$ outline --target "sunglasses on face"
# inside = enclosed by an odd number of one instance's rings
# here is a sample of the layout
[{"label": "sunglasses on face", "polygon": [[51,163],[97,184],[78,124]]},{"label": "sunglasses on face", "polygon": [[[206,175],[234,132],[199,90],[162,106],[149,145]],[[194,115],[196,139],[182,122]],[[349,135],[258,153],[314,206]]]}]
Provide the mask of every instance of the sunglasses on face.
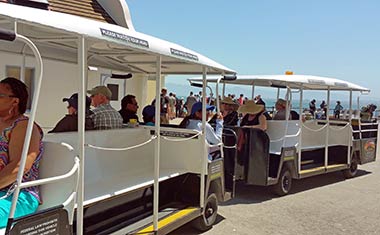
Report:
[{"label": "sunglasses on face", "polygon": [[11,95],[0,93],[0,97],[14,98],[18,98],[14,95]]}]

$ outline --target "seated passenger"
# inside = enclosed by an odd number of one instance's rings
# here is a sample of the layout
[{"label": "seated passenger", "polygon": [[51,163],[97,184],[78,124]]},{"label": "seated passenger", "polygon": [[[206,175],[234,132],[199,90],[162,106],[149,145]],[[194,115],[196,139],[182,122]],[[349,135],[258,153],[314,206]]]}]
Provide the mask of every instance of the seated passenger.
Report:
[{"label": "seated passenger", "polygon": [[[275,105],[276,111],[277,111],[273,118],[273,120],[286,120],[286,107],[287,103],[286,100],[282,99],[278,99]],[[294,110],[290,110],[289,120],[298,120],[299,118],[299,114],[295,111]],[[290,102],[288,106],[291,107]]]},{"label": "seated passenger", "polygon": [[148,106],[145,106],[142,112],[143,117],[144,125],[150,126],[154,126],[155,124],[155,107],[151,105],[146,105]]},{"label": "seated passenger", "polygon": [[[63,132],[76,131],[78,130],[78,93],[74,93],[70,98],[65,98],[64,97],[63,102],[68,102],[68,107],[67,105],[68,112],[56,125],[49,133]],[[92,130],[94,129],[94,125],[92,120],[90,116],[92,113],[90,110],[91,100],[90,98],[86,96],[86,106],[85,111],[86,109],[85,128],[87,130]]]},{"label": "seated passenger", "polygon": [[139,122],[138,117],[136,114],[139,107],[135,96],[129,94],[122,99],[121,104],[121,108],[119,111],[123,119],[123,123],[125,124],[129,123],[130,119],[134,119],[138,122]]},{"label": "seated passenger", "polygon": [[264,101],[262,100],[261,95],[259,95],[255,97],[255,103],[259,105],[263,105],[264,106],[264,110],[263,114],[266,118],[268,120],[272,120],[272,118],[269,113],[268,113],[266,109],[266,105]]},{"label": "seated passenger", "polygon": [[362,121],[371,121],[372,118],[374,113],[377,108],[377,106],[373,104],[368,104],[367,106],[363,107],[362,107],[360,115]]},{"label": "seated passenger", "polygon": [[286,118],[286,104],[287,104],[286,100],[282,99],[278,99],[275,105],[276,112],[273,118],[273,120],[285,120]]},{"label": "seated passenger", "polygon": [[225,126],[236,126],[238,121],[238,113],[235,109],[237,106],[238,108],[238,103],[234,102],[231,97],[225,97],[221,102],[221,107],[224,123]]},{"label": "seated passenger", "polygon": [[[243,105],[239,107],[238,112],[244,114],[244,116],[240,124],[241,127],[253,128],[262,129],[260,130],[266,131],[267,127],[267,120],[264,114],[264,107],[265,106],[256,104],[254,100],[247,100]],[[244,128],[239,130],[238,134],[237,149],[240,154],[243,150],[247,139],[247,129],[244,129]]]},{"label": "seated passenger", "polygon": [[122,128],[123,119],[118,111],[116,111],[110,104],[110,100],[113,93],[105,86],[97,86],[90,90],[86,91],[91,95],[92,105],[96,108],[92,110],[93,114],[92,117],[94,124],[94,128],[98,130],[113,129],[118,128]]},{"label": "seated passenger", "polygon": [[258,128],[264,131],[267,129],[267,120],[265,116],[263,114],[264,110],[264,106],[256,104],[253,100],[247,100],[245,104],[239,107],[238,112],[241,113],[245,114],[240,124],[241,127],[245,127]]},{"label": "seated passenger", "polygon": [[[180,124],[180,128],[192,129],[200,131],[202,130],[202,102],[197,102],[193,104],[190,115],[184,118]],[[210,124],[206,122],[206,126],[205,128],[206,134],[206,138],[207,142],[213,145],[218,144],[220,143],[222,139],[223,123],[223,116],[220,114],[217,115],[216,123],[215,132],[212,126]],[[214,110],[215,106],[206,105],[206,109],[207,113],[206,116],[206,120],[208,120],[209,119],[210,111]]]},{"label": "seated passenger", "polygon": [[[23,149],[24,140],[28,123],[28,117],[24,115],[27,107],[28,98],[28,94],[26,85],[18,79],[12,78],[6,78],[0,82],[0,130],[2,134],[0,136],[0,228],[5,227],[8,219],[13,196],[14,183],[17,177],[21,156]],[[43,145],[42,141],[43,133],[38,124],[34,123],[32,134],[23,177],[23,182],[33,181],[39,179],[39,163],[42,157],[43,149]],[[33,186],[21,190],[18,199],[14,218],[27,215],[35,212],[41,202],[40,198],[39,187]]]}]

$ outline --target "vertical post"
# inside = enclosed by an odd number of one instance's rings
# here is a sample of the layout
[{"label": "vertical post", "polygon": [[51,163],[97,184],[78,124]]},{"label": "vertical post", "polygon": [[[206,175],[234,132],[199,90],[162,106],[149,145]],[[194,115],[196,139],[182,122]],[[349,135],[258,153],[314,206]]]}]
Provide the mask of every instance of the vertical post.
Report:
[{"label": "vertical post", "polygon": [[303,87],[301,84],[300,93],[299,111],[299,123],[300,133],[298,139],[298,174],[300,173],[301,169],[301,165],[302,147],[302,128],[303,124],[302,120],[303,110],[302,103],[303,105]]},{"label": "vertical post", "polygon": [[19,168],[17,175],[16,184],[15,192],[14,190],[9,216],[7,230],[9,230],[8,226],[10,226],[13,220],[16,207],[19,195],[20,189],[20,185],[22,184],[22,180],[26,163],[31,138],[35,119],[37,106],[39,98],[42,79],[43,69],[43,65],[41,56],[37,48],[32,41],[25,37],[20,35],[16,34],[16,39],[21,41],[28,45],[33,52],[36,58],[37,64],[37,78],[34,95],[33,96],[33,100],[30,114],[22,150]]},{"label": "vertical post", "polygon": [[[329,122],[329,116],[326,112],[326,123],[327,127],[326,129],[325,146],[325,164],[324,164],[326,169],[327,169],[328,163],[328,153],[329,137],[329,131],[330,127]],[[327,96],[327,110],[329,109],[330,97],[330,87],[328,87]]]},{"label": "vertical post", "polygon": [[26,59],[25,50],[23,50],[22,55],[22,61],[20,73],[20,80],[25,83],[25,75]]},{"label": "vertical post", "polygon": [[157,137],[155,142],[154,151],[154,179],[153,212],[153,223],[154,231],[158,231],[158,221],[159,199],[159,191],[160,157],[160,115],[161,109],[160,111],[161,97],[161,66],[162,60],[161,56],[157,56],[156,69],[156,96],[155,101],[156,99],[155,106],[155,133]]},{"label": "vertical post", "polygon": [[254,100],[255,96],[255,85],[253,81],[252,86],[251,99]]},{"label": "vertical post", "polygon": [[357,108],[359,111],[358,125],[359,129],[359,137],[361,141],[362,138],[361,125],[360,110],[360,97],[362,93],[360,93],[357,98]]},{"label": "vertical post", "polygon": [[348,136],[347,156],[347,162],[349,166],[351,163],[351,148],[353,136],[353,133],[351,132],[352,128],[352,88],[349,92],[349,123],[351,127],[349,133],[351,134],[349,135]]},{"label": "vertical post", "polygon": [[83,234],[83,221],[84,213],[83,215],[84,187],[85,153],[85,100],[87,83],[87,46],[85,38],[81,35],[78,39],[78,69],[80,81],[79,88],[79,97],[78,128],[78,140],[80,164],[80,173],[78,190],[77,203],[77,228],[76,230],[78,235]]},{"label": "vertical post", "polygon": [[[291,96],[291,90],[288,86],[287,88],[286,99],[286,106],[285,113],[286,117],[285,115],[285,119],[287,122],[287,126],[288,124],[289,116],[290,112],[290,108]],[[285,134],[287,134],[286,132]]]},{"label": "vertical post", "polygon": [[[208,152],[206,148],[206,101],[205,97],[203,94],[202,100],[202,137],[201,135],[202,141],[202,146],[203,152],[201,161],[202,167],[200,182],[200,207],[202,208],[204,207],[205,191],[205,183],[206,167],[208,156]],[[206,83],[207,72],[207,68],[203,66],[202,69],[202,76],[203,80],[202,93],[205,94],[204,93],[206,89],[207,81]]]},{"label": "vertical post", "polygon": [[[26,59],[25,50],[25,46],[23,46],[22,53],[21,69],[20,72],[20,80],[23,82],[25,82],[25,73]],[[14,23],[14,31],[17,35],[18,31],[18,23],[17,18]]]},{"label": "vertical post", "polygon": [[18,21],[19,20],[15,19],[14,24],[14,31],[16,35],[18,32]]},{"label": "vertical post", "polygon": [[352,120],[352,113],[353,115],[352,110],[352,88],[349,92],[349,120],[350,124]]},{"label": "vertical post", "polygon": [[[220,77],[218,80],[217,78],[216,87],[216,95],[215,93],[216,97],[216,108],[217,112],[220,112],[220,107],[219,92],[219,86],[221,79]],[[210,100],[211,102],[211,99]]]},{"label": "vertical post", "polygon": [[[222,94],[221,98],[224,99],[225,97],[225,87],[226,85],[224,81],[222,90]],[[216,98],[219,99],[219,97]]]}]

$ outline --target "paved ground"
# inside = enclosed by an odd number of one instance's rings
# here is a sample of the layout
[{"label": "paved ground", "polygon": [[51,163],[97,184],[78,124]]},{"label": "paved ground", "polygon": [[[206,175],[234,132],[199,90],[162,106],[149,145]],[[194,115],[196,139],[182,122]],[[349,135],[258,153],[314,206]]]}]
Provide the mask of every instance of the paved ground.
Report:
[{"label": "paved ground", "polygon": [[294,182],[292,193],[284,197],[277,197],[272,195],[267,188],[238,184],[237,188],[236,197],[220,206],[217,224],[210,230],[204,233],[199,233],[187,224],[169,235],[211,234],[222,235],[238,234],[251,235],[257,234],[261,235],[272,234],[313,234],[355,235],[380,234],[380,160],[360,167],[359,175],[354,179],[345,180],[340,172],[305,179]]}]

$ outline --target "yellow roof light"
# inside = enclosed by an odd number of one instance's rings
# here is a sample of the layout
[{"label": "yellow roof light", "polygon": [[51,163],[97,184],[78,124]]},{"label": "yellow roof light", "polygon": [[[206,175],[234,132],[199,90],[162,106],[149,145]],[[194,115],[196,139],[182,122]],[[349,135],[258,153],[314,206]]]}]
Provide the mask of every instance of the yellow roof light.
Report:
[{"label": "yellow roof light", "polygon": [[287,71],[286,70],[285,75],[293,75],[293,71]]}]

